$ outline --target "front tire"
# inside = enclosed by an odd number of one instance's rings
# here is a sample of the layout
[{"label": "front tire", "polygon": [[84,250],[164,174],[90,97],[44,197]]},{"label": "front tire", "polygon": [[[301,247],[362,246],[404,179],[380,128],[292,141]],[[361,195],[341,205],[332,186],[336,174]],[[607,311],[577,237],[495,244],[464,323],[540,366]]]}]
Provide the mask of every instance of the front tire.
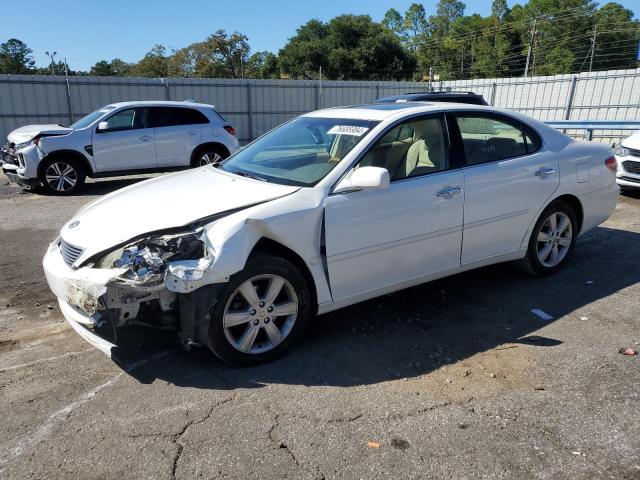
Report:
[{"label": "front tire", "polygon": [[70,195],[78,192],[84,183],[86,176],[85,170],[81,164],[73,158],[56,157],[46,160],[41,169],[40,180],[45,191],[50,194],[57,195]]},{"label": "front tire", "polygon": [[272,360],[282,355],[304,330],[311,314],[311,308],[309,288],[301,272],[292,264],[283,258],[272,255],[260,254],[249,259],[244,270],[233,275],[220,294],[214,307],[209,332],[209,347],[222,361],[233,366],[261,364]]},{"label": "front tire", "polygon": [[554,273],[563,267],[567,262],[574,245],[578,232],[578,224],[576,215],[572,207],[563,201],[555,201],[544,210],[535,225],[530,238],[526,255],[518,264],[521,269],[535,276],[545,276]]}]

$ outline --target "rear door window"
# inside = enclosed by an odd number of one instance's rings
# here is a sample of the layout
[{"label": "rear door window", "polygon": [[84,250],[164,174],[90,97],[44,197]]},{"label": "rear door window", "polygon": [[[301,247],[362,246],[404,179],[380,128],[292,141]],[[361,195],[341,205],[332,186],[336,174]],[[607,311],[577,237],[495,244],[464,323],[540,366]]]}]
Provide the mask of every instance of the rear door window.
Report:
[{"label": "rear door window", "polygon": [[206,116],[199,111],[191,108],[173,107],[152,107],[152,123],[154,127],[162,127],[182,125],[191,125],[209,123],[209,121]]},{"label": "rear door window", "polygon": [[519,122],[498,116],[490,116],[474,113],[454,115],[462,138],[467,165],[474,165],[521,156],[527,154],[527,145],[522,126]]}]

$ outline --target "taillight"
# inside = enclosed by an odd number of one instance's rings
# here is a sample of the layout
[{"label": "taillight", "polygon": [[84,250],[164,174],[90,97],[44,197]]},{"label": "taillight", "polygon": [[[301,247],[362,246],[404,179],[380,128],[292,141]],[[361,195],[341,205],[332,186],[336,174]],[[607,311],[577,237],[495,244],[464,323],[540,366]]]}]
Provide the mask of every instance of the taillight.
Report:
[{"label": "taillight", "polygon": [[615,157],[613,156],[612,156],[608,158],[604,161],[606,167],[614,171],[618,170],[617,169],[617,161]]},{"label": "taillight", "polygon": [[236,131],[235,128],[229,125],[225,125],[223,128],[229,133],[234,136],[236,135]]}]

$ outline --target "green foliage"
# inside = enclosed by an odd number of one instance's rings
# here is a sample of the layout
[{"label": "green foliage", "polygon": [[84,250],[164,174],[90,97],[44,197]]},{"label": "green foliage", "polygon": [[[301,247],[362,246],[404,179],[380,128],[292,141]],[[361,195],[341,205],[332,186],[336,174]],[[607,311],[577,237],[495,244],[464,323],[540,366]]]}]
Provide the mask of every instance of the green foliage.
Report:
[{"label": "green foliage", "polygon": [[[218,30],[204,40],[170,52],[162,45],[156,45],[138,62],[130,64],[118,58],[98,61],[89,71],[90,75],[108,76],[258,78],[289,78],[318,79],[321,67],[323,78],[348,80],[423,79],[430,70],[444,80],[517,76],[528,75],[547,75],[595,70],[634,68],[639,66],[637,59],[640,24],[631,11],[612,1],[599,7],[594,0],[526,0],[509,8],[507,0],[492,0],[490,16],[464,15],[466,5],[461,0],[438,0],[435,5],[429,3],[430,17],[422,3],[412,3],[403,14],[394,8],[389,9],[379,23],[364,15],[340,15],[326,22],[314,19],[299,27],[278,54],[264,51],[252,52],[247,37],[241,33]],[[0,73],[25,74],[64,75],[65,65],[61,61],[36,68],[31,49],[19,39],[10,39],[0,45]],[[87,73],[70,71],[70,75]]]},{"label": "green foliage", "polygon": [[24,43],[18,39],[12,38],[1,44],[0,45],[0,73],[17,74],[26,74],[33,73],[33,68],[35,64],[32,55],[33,51]]},{"label": "green foliage", "polygon": [[396,35],[387,27],[375,22],[367,15],[341,15],[326,23],[313,19],[298,29],[296,35],[292,37],[279,53],[281,70],[290,76],[296,78],[314,79],[319,77],[319,71],[321,66],[324,78],[345,80],[368,79],[405,79],[412,75],[414,68],[414,61],[411,55],[404,49]]}]

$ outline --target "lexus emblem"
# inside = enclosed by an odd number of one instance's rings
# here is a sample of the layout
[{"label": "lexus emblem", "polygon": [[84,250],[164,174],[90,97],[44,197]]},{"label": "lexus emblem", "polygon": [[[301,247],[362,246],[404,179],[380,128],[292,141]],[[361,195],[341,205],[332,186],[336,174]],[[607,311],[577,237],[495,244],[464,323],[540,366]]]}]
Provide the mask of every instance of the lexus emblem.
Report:
[{"label": "lexus emblem", "polygon": [[72,229],[79,225],[79,220],[74,220],[76,221],[71,222],[68,226],[69,229]]}]

